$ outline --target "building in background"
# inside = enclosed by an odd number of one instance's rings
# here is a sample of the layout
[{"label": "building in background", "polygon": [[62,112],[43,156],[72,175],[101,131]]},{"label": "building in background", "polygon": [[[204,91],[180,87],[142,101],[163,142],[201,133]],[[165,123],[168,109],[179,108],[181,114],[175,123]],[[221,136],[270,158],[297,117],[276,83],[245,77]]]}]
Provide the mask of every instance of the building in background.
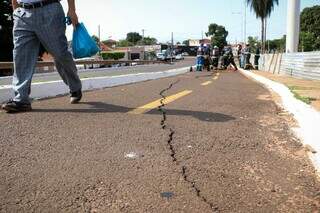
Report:
[{"label": "building in background", "polygon": [[201,45],[201,44],[205,44],[210,45],[211,43],[211,39],[207,39],[208,38],[204,39],[191,39],[187,40],[187,45],[185,46],[196,47],[197,47]]},{"label": "building in background", "polygon": [[107,46],[111,48],[115,48],[117,43],[117,41],[112,39],[109,39],[102,42],[102,43]]}]

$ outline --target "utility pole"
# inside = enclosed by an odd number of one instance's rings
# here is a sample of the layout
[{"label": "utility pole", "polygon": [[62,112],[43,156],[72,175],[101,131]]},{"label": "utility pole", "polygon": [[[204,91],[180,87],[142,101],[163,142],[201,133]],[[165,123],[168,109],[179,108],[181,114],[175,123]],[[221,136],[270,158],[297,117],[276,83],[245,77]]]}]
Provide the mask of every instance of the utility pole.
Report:
[{"label": "utility pole", "polygon": [[98,40],[99,46],[99,56],[101,56],[101,44],[100,46],[101,40],[100,27],[100,25],[98,25],[98,36],[99,42]]},{"label": "utility pole", "polygon": [[142,43],[144,46],[144,41],[145,33],[145,29],[142,29]]},{"label": "utility pole", "polygon": [[204,33],[205,32],[201,31],[202,41],[204,38]]},{"label": "utility pole", "polygon": [[246,27],[247,23],[247,19],[246,21],[247,17],[246,19],[247,13],[247,4],[246,0],[244,0],[244,41],[245,45],[247,42],[247,38],[246,31],[247,25]]},{"label": "utility pole", "polygon": [[173,63],[173,54],[174,44],[173,31],[171,34],[171,63]]},{"label": "utility pole", "polygon": [[300,27],[300,0],[288,0],[287,15],[287,28],[286,47],[286,52],[289,53],[298,52],[299,37]]}]

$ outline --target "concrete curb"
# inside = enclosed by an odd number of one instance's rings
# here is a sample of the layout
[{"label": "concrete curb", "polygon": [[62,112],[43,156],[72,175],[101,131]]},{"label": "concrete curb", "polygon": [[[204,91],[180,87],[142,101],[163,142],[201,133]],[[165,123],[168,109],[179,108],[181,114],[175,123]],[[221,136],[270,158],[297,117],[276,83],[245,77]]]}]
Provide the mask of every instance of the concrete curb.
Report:
[{"label": "concrete curb", "polygon": [[320,143],[318,143],[320,136],[320,113],[314,109],[314,108],[295,98],[293,93],[284,85],[248,71],[241,69],[240,72],[244,75],[249,77],[264,85],[267,88],[277,93],[281,97],[282,101],[281,106],[286,110],[293,115],[299,126],[298,128],[294,128],[293,130],[303,143],[312,147],[315,153],[309,155],[316,168],[319,173],[320,169]]},{"label": "concrete curb", "polygon": [[[184,67],[182,68],[169,70],[167,71],[156,72],[144,73],[131,74],[125,75],[102,77],[98,77],[81,79],[83,88],[83,91],[87,91],[104,88],[122,85],[156,79],[174,76],[177,75],[189,72],[190,67]],[[50,97],[54,97],[59,95],[68,94],[69,90],[62,80],[55,81],[36,83],[32,83],[31,94],[31,98],[37,99],[41,99]],[[4,86],[0,86],[0,103],[7,101],[13,97],[13,93],[12,86],[6,85]]]}]

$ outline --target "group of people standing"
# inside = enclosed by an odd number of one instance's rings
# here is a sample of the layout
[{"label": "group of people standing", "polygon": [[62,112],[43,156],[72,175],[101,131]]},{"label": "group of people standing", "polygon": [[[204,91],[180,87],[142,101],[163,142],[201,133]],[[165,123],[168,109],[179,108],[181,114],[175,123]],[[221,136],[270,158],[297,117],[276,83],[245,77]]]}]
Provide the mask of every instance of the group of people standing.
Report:
[{"label": "group of people standing", "polygon": [[231,46],[228,46],[224,47],[221,51],[219,47],[215,46],[212,48],[209,46],[211,45],[201,44],[197,51],[196,70],[197,71],[201,71],[205,70],[209,71],[213,69],[227,69],[227,67],[231,64],[234,68],[236,72],[238,69],[236,64],[234,60],[234,57],[233,52]]},{"label": "group of people standing", "polygon": [[250,61],[251,59],[251,50],[250,44],[246,44],[244,49],[240,43],[233,52],[232,46],[228,45],[221,49],[215,45],[212,49],[210,46],[211,45],[201,44],[197,51],[196,71],[201,71],[205,70],[209,71],[212,69],[227,69],[231,65],[235,72],[238,70],[237,64],[235,62],[234,52],[236,53],[236,57],[238,60],[240,68],[247,69],[258,69],[258,63],[260,56],[260,48],[256,47],[254,58],[254,68]]},{"label": "group of people standing", "polygon": [[254,61],[254,65],[252,65],[251,60],[252,49],[250,45],[251,44],[246,44],[244,49],[240,43],[237,48],[237,55],[239,62],[240,67],[244,69],[258,69],[260,56],[260,49],[257,45],[255,48]]}]

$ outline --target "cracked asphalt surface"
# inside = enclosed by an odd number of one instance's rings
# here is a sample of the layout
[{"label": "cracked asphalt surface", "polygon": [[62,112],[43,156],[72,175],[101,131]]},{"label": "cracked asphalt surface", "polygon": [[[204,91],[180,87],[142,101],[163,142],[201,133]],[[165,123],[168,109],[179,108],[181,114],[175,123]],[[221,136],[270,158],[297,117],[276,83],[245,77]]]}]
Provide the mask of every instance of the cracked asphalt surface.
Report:
[{"label": "cracked asphalt surface", "polygon": [[[273,102],[272,95],[265,88],[237,73],[223,71],[214,81],[212,73],[190,73],[174,77],[88,92],[84,93],[84,99],[80,105],[69,105],[67,96],[33,102],[33,112],[19,114],[6,114],[0,111],[0,212],[320,212],[320,183],[301,143],[291,133],[292,118],[284,112]],[[192,93],[143,114],[129,114],[128,112],[138,107],[162,98],[162,104],[167,96],[179,93],[184,90],[192,90]],[[205,86],[200,85],[209,81],[213,81]]]}]

